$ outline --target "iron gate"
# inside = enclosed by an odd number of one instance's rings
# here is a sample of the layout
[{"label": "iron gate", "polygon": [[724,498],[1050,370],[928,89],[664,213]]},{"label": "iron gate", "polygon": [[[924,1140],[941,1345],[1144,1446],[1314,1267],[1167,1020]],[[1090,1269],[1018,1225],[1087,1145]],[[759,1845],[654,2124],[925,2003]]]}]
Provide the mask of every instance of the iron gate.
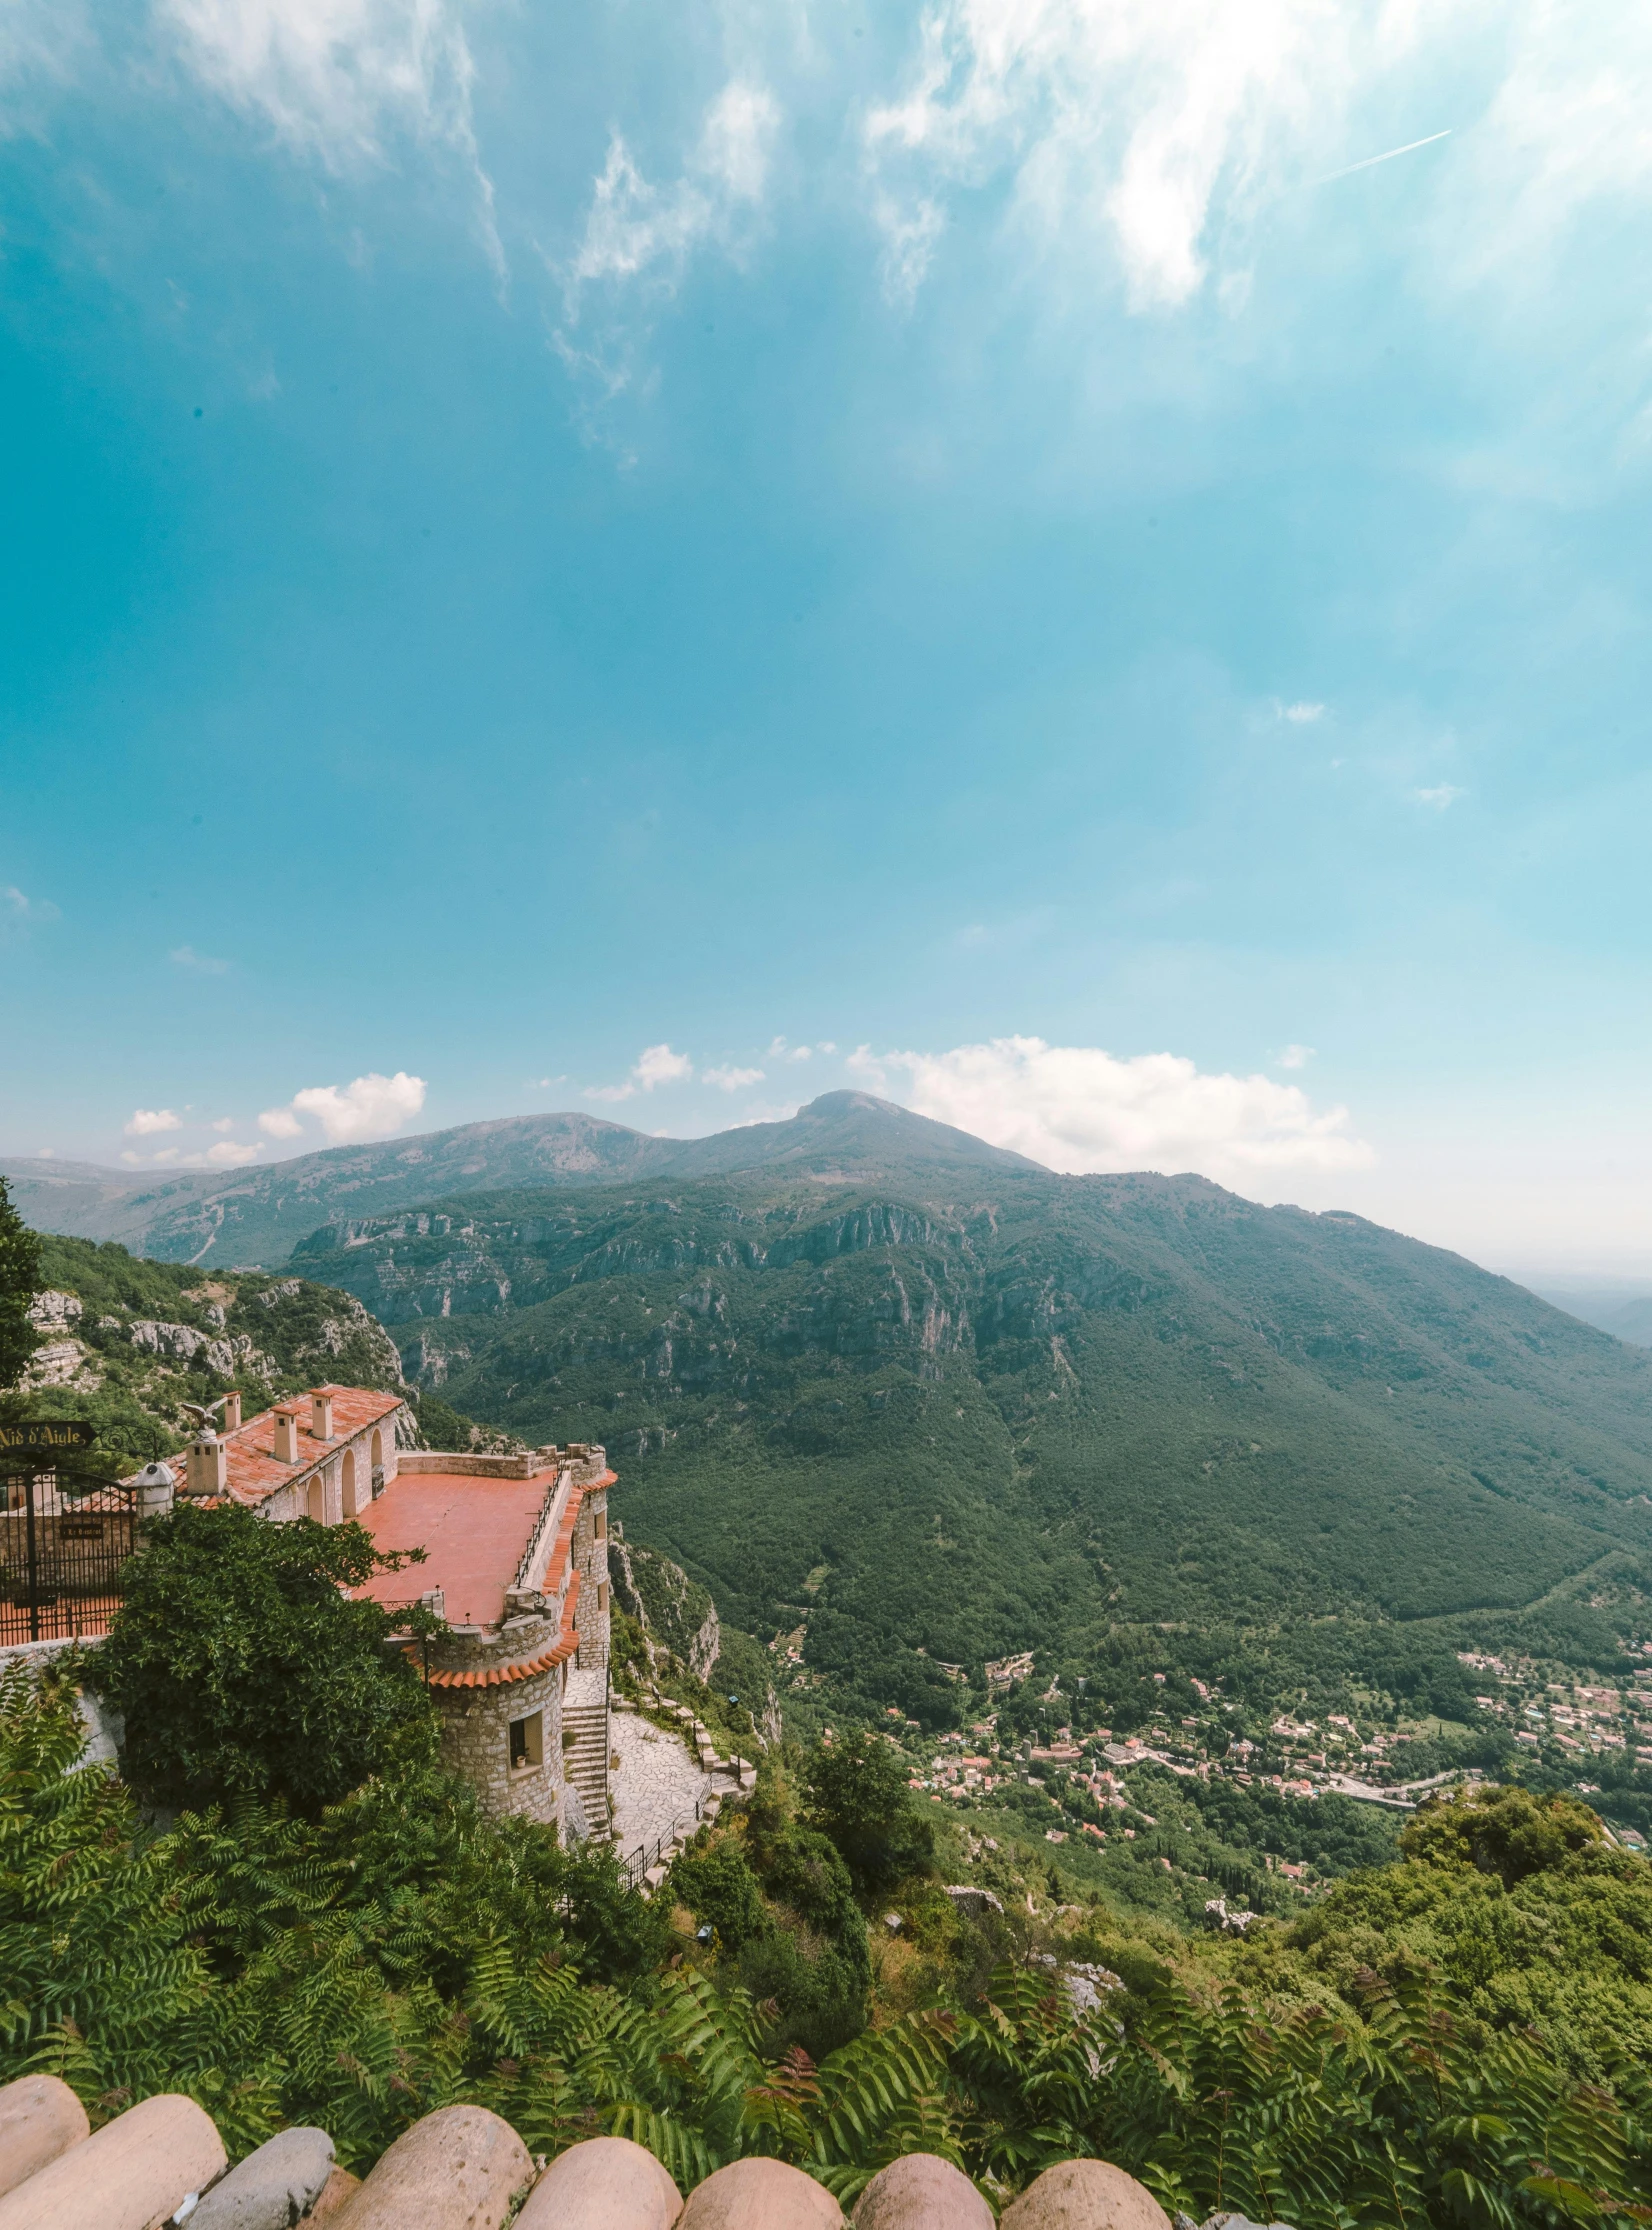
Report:
[{"label": "iron gate", "polygon": [[41,1465],[42,1449],[0,1447],[0,1645],[103,1634],[122,1601],[119,1573],[136,1546],[136,1494],[71,1462]]}]

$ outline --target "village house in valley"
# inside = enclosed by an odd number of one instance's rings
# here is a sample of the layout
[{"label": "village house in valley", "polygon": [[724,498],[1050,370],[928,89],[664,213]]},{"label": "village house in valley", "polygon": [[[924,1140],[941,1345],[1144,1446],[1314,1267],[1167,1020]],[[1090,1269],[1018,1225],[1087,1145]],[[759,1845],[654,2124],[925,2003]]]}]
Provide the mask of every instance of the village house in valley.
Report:
[{"label": "village house in valley", "polygon": [[234,1502],[277,1524],[308,1516],[327,1526],[356,1519],[384,1551],[425,1550],[425,1560],[375,1577],[360,1591],[389,1607],[424,1600],[447,1621],[448,1633],[417,1652],[440,1720],[443,1761],[471,1782],[489,1813],[527,1815],[576,1840],[607,1835],[609,1604],[607,1494],[615,1482],[602,1447],[577,1443],[514,1455],[426,1452],[411,1445],[417,1434],[407,1401],[391,1393],[328,1384],[241,1422],[239,1395],[228,1397],[221,1432],[206,1426],[188,1449],[177,1490],[190,1499]]}]

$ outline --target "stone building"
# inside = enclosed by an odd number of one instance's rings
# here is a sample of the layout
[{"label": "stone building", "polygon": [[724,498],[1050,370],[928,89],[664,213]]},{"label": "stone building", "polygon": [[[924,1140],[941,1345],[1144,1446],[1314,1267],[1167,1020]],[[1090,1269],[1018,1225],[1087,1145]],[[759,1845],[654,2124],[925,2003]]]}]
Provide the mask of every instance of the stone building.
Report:
[{"label": "stone building", "polygon": [[220,1433],[205,1429],[187,1450],[179,1491],[189,1499],[233,1501],[276,1523],[307,1516],[329,1526],[353,1518],[387,1551],[421,1549],[425,1561],[375,1576],[360,1592],[390,1607],[425,1600],[448,1622],[448,1634],[417,1654],[440,1719],[442,1760],[472,1783],[490,1814],[525,1814],[578,1839],[607,1836],[609,1601],[607,1492],[615,1483],[602,1447],[576,1443],[515,1456],[419,1451],[411,1409],[399,1395],[328,1385],[241,1422],[239,1394],[229,1396]]},{"label": "stone building", "polygon": [[418,1653],[440,1721],[442,1760],[470,1781],[490,1814],[526,1814],[575,1839],[607,1835],[609,1605],[607,1493],[616,1482],[601,1446],[574,1444],[521,1457],[403,1453],[396,1480],[360,1519],[383,1550],[425,1549],[424,1563],[377,1575],[360,1591],[389,1606],[424,1599],[447,1621],[448,1634]]},{"label": "stone building", "polygon": [[186,1451],[180,1490],[191,1498],[228,1499],[278,1523],[307,1515],[326,1525],[361,1516],[373,1499],[395,1480],[403,1452],[417,1437],[411,1411],[403,1396],[369,1389],[323,1385],[303,1397],[284,1401],[242,1423],[239,1392],[226,1397],[221,1431],[203,1431]]}]

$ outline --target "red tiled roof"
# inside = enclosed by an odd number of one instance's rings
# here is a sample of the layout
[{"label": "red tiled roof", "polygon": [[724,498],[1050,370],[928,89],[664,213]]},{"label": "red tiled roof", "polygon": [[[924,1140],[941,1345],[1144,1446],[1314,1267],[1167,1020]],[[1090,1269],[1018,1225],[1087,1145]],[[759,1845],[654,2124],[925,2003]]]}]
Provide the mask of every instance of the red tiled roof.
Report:
[{"label": "red tiled roof", "polygon": [[379,1572],[354,1593],[390,1606],[405,1604],[432,1590],[443,1589],[451,1622],[494,1624],[504,1615],[505,1598],[556,1477],[545,1471],[526,1481],[443,1473],[398,1475],[358,1518],[382,1551],[426,1549],[427,1561],[396,1572]]},{"label": "red tiled roof", "polygon": [[[513,1684],[551,1668],[573,1655],[577,1647],[574,1615],[580,1588],[580,1574],[576,1571],[571,1578],[563,1606],[557,1642],[548,1650],[529,1660],[509,1665],[464,1671],[436,1669],[429,1674],[429,1685],[446,1689],[475,1688]],[[418,1653],[409,1649],[408,1656],[416,1661]]]},{"label": "red tiled roof", "polygon": [[307,1477],[316,1466],[339,1454],[345,1442],[382,1421],[403,1405],[403,1396],[369,1389],[327,1385],[314,1390],[332,1396],[334,1434],[330,1443],[311,1439],[304,1419],[310,1411],[307,1396],[288,1400],[276,1406],[300,1414],[301,1422],[297,1437],[299,1461],[291,1466],[277,1461],[274,1454],[274,1410],[264,1411],[222,1438],[227,1451],[227,1472],[231,1500],[255,1507],[284,1485]]}]

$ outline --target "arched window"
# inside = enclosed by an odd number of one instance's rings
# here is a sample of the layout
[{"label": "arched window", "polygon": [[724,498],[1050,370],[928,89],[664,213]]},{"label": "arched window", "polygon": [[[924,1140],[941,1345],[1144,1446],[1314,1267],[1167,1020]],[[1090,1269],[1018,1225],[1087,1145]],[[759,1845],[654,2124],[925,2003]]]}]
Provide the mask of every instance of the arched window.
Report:
[{"label": "arched window", "polygon": [[318,1523],[326,1524],[326,1501],[325,1478],[323,1474],[317,1474],[310,1482],[307,1492],[307,1515]]},{"label": "arched window", "polygon": [[342,1460],[342,1514],[345,1519],[353,1519],[357,1514],[361,1503],[358,1499],[357,1470],[354,1448],[346,1448]]},{"label": "arched window", "polygon": [[371,1461],[371,1493],[375,1495],[382,1490],[384,1456],[382,1432],[376,1427],[372,1432],[370,1445]]}]

